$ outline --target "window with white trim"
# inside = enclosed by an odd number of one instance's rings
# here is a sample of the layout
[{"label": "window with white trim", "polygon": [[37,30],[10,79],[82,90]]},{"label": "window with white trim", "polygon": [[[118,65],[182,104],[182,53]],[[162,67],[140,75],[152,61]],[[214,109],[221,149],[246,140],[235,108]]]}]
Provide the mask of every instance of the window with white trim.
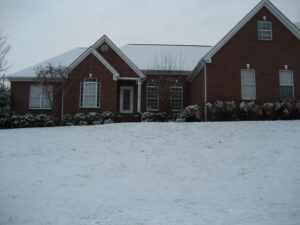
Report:
[{"label": "window with white trim", "polygon": [[255,100],[256,98],[256,85],[255,70],[253,69],[242,69],[241,72],[241,94],[242,100]]},{"label": "window with white trim", "polygon": [[279,71],[280,81],[280,97],[281,99],[288,98],[293,98],[294,96],[294,88],[293,71],[291,70],[281,70]]},{"label": "window with white trim", "polygon": [[30,85],[29,104],[29,108],[32,109],[50,109],[52,108],[53,92],[53,87],[50,85]]},{"label": "window with white trim", "polygon": [[85,108],[99,108],[100,106],[100,83],[97,83],[97,80],[93,78],[86,78],[85,81],[80,84],[80,107]]},{"label": "window with white trim", "polygon": [[175,85],[171,86],[171,100],[170,98],[171,106],[171,110],[177,112],[182,110],[183,106],[183,89],[181,84],[177,84],[179,85]]},{"label": "window with white trim", "polygon": [[272,22],[270,21],[259,21],[257,22],[258,32],[258,40],[272,40]]},{"label": "window with white trim", "polygon": [[147,111],[158,111],[159,109],[159,92],[158,85],[155,83],[148,83],[147,86]]}]

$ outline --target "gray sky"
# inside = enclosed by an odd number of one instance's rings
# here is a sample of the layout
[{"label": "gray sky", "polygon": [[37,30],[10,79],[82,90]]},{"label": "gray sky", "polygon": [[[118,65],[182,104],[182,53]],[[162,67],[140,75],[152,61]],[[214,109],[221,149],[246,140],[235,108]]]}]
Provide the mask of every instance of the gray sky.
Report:
[{"label": "gray sky", "polygon": [[[78,47],[86,47],[91,45],[105,33],[116,45],[120,46],[130,43],[197,44],[213,45],[218,41],[261,0],[184,0],[180,1],[174,0],[56,0],[0,0],[0,27],[8,36],[8,41],[12,48],[8,56],[9,63],[11,66],[8,72],[12,73],[69,50]],[[271,0],[292,22],[300,21],[300,0]]]}]

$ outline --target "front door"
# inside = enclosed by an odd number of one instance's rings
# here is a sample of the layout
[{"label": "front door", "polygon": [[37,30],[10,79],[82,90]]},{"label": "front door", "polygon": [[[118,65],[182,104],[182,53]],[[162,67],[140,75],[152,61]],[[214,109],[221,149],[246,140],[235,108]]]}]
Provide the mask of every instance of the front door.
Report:
[{"label": "front door", "polygon": [[120,89],[120,112],[123,113],[133,113],[133,86],[121,86]]}]

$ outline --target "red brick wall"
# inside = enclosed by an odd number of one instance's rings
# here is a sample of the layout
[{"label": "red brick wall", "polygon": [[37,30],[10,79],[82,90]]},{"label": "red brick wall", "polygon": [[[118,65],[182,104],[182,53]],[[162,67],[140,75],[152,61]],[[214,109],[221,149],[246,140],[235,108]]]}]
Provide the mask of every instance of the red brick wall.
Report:
[{"label": "red brick wall", "polygon": [[143,112],[147,111],[146,106],[147,102],[146,97],[146,89],[147,83],[152,83],[150,82],[158,83],[159,85],[159,93],[160,97],[159,106],[159,111],[161,112],[165,112],[169,113],[171,111],[170,104],[170,86],[176,84],[176,79],[178,84],[182,84],[183,88],[183,107],[184,107],[189,104],[189,87],[186,81],[187,76],[185,75],[161,75],[147,74],[147,78],[144,82],[143,80],[142,89],[142,101],[141,108],[142,112]]},{"label": "red brick wall", "polygon": [[60,97],[60,85],[56,83],[51,83],[51,84],[54,88],[54,93],[56,93],[56,96],[54,96],[55,101],[56,105],[52,110],[46,109],[29,109],[29,103],[30,85],[39,85],[42,83],[38,82],[11,82],[11,102],[12,102],[11,106],[13,111],[21,114],[30,113],[34,114],[38,114],[42,113],[51,114],[56,113],[54,114],[60,115],[61,98]]},{"label": "red brick wall", "polygon": [[138,77],[138,76],[124,60],[117,54],[116,54],[112,48],[108,46],[108,50],[104,51],[101,50],[101,46],[107,43],[104,42],[97,50],[120,74],[120,77]]},{"label": "red brick wall", "polygon": [[[289,65],[289,69],[294,70],[295,97],[300,99],[300,41],[279,21],[264,7],[220,50],[213,56],[211,64],[207,64],[207,75],[208,101],[222,100],[233,100],[239,102],[241,101],[241,90],[240,69],[246,69],[246,64],[249,63],[251,68],[256,70],[256,90],[257,102],[260,103],[279,100],[279,70],[284,69],[284,65]],[[273,33],[273,41],[259,41],[257,37],[257,21],[263,19],[263,16],[266,16],[268,20],[272,21]],[[203,75],[203,71],[200,72],[191,85],[191,102],[203,104]]]},{"label": "red brick wall", "polygon": [[[70,113],[72,114],[80,112],[100,112],[104,110],[112,111],[113,112],[117,112],[117,81],[113,81],[113,75],[107,69],[94,55],[90,54],[87,58],[82,61],[69,75],[69,78],[66,87],[64,110],[65,113]],[[90,72],[92,74],[92,78],[97,78],[97,82],[101,82],[101,103],[100,108],[79,108],[80,100],[80,83],[85,81],[83,80],[89,77]]]}]

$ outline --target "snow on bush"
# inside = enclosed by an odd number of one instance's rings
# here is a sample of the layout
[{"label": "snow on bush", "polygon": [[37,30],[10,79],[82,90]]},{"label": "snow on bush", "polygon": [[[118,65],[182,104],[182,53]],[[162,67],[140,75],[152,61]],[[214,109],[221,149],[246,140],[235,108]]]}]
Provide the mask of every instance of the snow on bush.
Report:
[{"label": "snow on bush", "polygon": [[207,108],[208,116],[209,120],[218,121],[224,121],[235,120],[236,118],[236,105],[234,101],[222,101],[218,100],[213,103],[210,103],[210,102],[206,104]]},{"label": "snow on bush", "polygon": [[74,121],[76,125],[85,125],[89,124],[87,122],[87,118],[85,114],[83,113],[78,113],[74,115]]},{"label": "snow on bush", "polygon": [[153,112],[145,112],[141,113],[141,121],[144,122],[165,122],[167,119],[167,114],[164,112],[155,113]]},{"label": "snow on bush", "polygon": [[45,114],[33,114],[27,113],[23,115],[15,114],[12,115],[10,121],[10,127],[16,128],[35,127],[43,127],[54,126],[56,122],[56,119],[52,116]]},{"label": "snow on bush", "polygon": [[116,115],[113,113],[109,111],[105,111],[101,113],[101,118],[104,124],[105,123],[113,123],[115,121]]},{"label": "snow on bush", "polygon": [[10,106],[10,92],[9,88],[2,84],[0,84],[0,128],[8,128],[10,125],[10,119],[11,115]]},{"label": "snow on bush", "polygon": [[65,126],[70,126],[75,125],[74,120],[74,119],[73,115],[72,115],[68,113],[67,113],[63,115],[62,120],[62,124]]},{"label": "snow on bush", "polygon": [[199,121],[201,119],[201,115],[200,106],[198,105],[189,105],[191,106],[187,106],[180,114],[176,120],[178,122],[190,122]]},{"label": "snow on bush", "polygon": [[87,117],[88,124],[92,124],[97,125],[95,124],[100,124],[102,123],[101,116],[99,113],[95,112],[89,112],[86,117]]},{"label": "snow on bush", "polygon": [[240,103],[240,118],[244,120],[256,120],[260,119],[263,113],[261,107],[254,102],[255,101],[245,102],[244,101]]}]

